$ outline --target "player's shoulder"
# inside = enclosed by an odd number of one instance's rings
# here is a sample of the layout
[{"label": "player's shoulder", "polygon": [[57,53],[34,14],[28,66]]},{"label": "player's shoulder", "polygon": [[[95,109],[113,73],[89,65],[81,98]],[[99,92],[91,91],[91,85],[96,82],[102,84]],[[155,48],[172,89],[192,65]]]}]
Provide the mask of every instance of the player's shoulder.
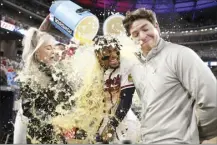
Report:
[{"label": "player's shoulder", "polygon": [[136,65],[137,60],[134,54],[132,53],[133,54],[126,55],[122,55],[120,58],[120,68],[122,72],[124,68],[125,71],[126,70],[130,70],[135,63]]}]

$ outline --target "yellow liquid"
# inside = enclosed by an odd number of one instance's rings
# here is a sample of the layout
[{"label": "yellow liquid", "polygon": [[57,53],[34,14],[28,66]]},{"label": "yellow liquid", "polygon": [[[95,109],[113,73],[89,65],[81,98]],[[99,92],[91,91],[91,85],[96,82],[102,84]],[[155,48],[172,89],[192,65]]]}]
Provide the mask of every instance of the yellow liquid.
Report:
[{"label": "yellow liquid", "polygon": [[88,16],[86,17],[80,21],[76,28],[75,29],[74,34],[74,38],[78,40],[79,41],[81,45],[93,44],[92,40],[96,35],[98,31],[99,27],[99,23],[97,18],[94,16]]},{"label": "yellow liquid", "polygon": [[75,93],[74,97],[79,99],[76,100],[76,105],[73,112],[65,114],[62,116],[58,116],[51,119],[51,123],[55,126],[58,131],[60,128],[65,131],[71,130],[73,127],[77,127],[86,131],[88,137],[84,140],[83,141],[79,140],[68,140],[68,143],[85,143],[94,142],[94,135],[96,134],[99,127],[100,123],[104,116],[103,112],[104,108],[104,104],[103,101],[104,97],[103,84],[102,77],[103,79],[103,74],[101,69],[100,68],[99,64],[96,64],[94,68],[91,72],[89,72],[87,76],[84,80],[84,85],[80,88],[78,92]]},{"label": "yellow liquid", "polygon": [[[82,79],[82,84],[72,97],[70,97],[69,100],[75,100],[75,105],[71,111],[67,111],[61,110],[61,106],[64,104],[60,104],[56,107],[56,111],[60,113],[61,115],[51,118],[45,121],[45,123],[51,123],[55,128],[56,134],[61,133],[60,130],[66,131],[70,130],[74,127],[77,127],[86,131],[87,133],[87,138],[83,140],[68,140],[68,143],[94,143],[94,137],[99,127],[100,123],[106,114],[103,113],[103,110],[109,111],[105,107],[103,101],[105,94],[103,86],[104,86],[103,77],[103,71],[100,66],[95,56],[94,52],[88,53],[84,53],[88,50],[94,49],[90,46],[80,51],[76,52],[75,56],[71,58],[64,60],[63,65],[56,69],[65,73],[66,80],[70,81],[67,83],[79,84]],[[132,44],[127,43],[128,38],[121,37],[122,39],[120,40],[125,48],[130,49],[136,47]],[[31,71],[28,77],[37,79],[42,75],[36,71]],[[35,138],[31,138],[32,143],[40,143],[40,141]],[[36,114],[34,108],[32,111],[35,117],[41,117]],[[45,79],[41,79],[40,83],[44,84]],[[77,74],[81,74],[82,72],[84,77],[80,76],[77,77]],[[58,88],[59,89],[57,85],[56,88],[52,88],[58,92]],[[26,78],[26,75],[22,76]]]}]

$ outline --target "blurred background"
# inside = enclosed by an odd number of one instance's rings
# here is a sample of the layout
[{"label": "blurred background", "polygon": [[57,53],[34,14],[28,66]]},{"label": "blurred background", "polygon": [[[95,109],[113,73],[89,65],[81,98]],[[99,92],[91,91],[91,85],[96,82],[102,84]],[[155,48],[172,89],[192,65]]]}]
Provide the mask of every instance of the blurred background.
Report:
[{"label": "blurred background", "polygon": [[[161,34],[164,39],[169,41],[187,46],[193,49],[203,60],[210,68],[217,78],[217,4],[217,0],[70,0],[82,7],[90,10],[93,14],[97,16],[100,21],[100,28],[97,35],[103,35],[102,26],[105,19],[113,14],[118,13],[124,15],[128,10],[132,10],[143,7],[151,9],[157,13],[158,22],[159,22],[161,30]],[[14,84],[13,80],[16,75],[16,71],[22,66],[21,61],[22,49],[22,39],[25,31],[30,27],[39,27],[42,22],[49,13],[49,9],[53,1],[54,0],[0,0],[0,41],[1,81],[1,86],[6,82],[9,86]],[[69,42],[69,38],[52,26],[50,32],[57,40],[66,44]],[[10,136],[12,128],[9,132],[0,135],[0,143],[13,143]],[[4,114],[4,105],[1,98],[0,107],[0,115]],[[5,88],[1,89],[1,93],[12,90]],[[5,124],[3,120],[0,124],[1,125]],[[16,112],[16,107],[13,108]],[[11,102],[10,99],[7,101]]]}]

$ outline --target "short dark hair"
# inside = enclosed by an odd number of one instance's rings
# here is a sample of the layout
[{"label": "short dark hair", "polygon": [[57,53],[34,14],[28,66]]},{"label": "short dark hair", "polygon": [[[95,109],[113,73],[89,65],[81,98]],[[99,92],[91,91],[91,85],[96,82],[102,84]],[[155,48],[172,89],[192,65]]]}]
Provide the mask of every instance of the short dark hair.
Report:
[{"label": "short dark hair", "polygon": [[151,10],[149,10],[144,8],[140,8],[131,12],[129,10],[126,14],[126,16],[124,20],[123,21],[124,28],[126,29],[126,32],[129,37],[130,35],[130,34],[129,30],[133,22],[140,19],[145,19],[152,23],[154,26],[157,22],[156,14]]}]

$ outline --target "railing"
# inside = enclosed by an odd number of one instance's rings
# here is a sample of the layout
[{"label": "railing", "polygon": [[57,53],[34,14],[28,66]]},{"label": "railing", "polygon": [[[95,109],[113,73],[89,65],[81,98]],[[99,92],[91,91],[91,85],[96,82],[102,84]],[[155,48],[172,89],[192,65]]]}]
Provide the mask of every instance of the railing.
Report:
[{"label": "railing", "polygon": [[186,45],[192,45],[205,44],[217,43],[217,40],[209,40],[205,41],[200,41],[186,42],[179,42],[179,44]]},{"label": "railing", "polygon": [[[198,30],[199,28],[199,30],[203,29],[207,29],[215,27],[217,27],[217,24],[215,24],[211,25],[203,26],[199,27],[187,28],[179,29],[179,31],[185,31],[188,30],[186,31],[194,30]],[[175,30],[177,30],[176,28]]]},{"label": "railing", "polygon": [[12,7],[17,9],[30,15],[33,16],[38,19],[42,21],[47,14],[42,13],[39,11],[35,10],[35,9],[20,3],[20,2],[12,0],[2,0],[4,3],[10,6],[12,6]]}]

